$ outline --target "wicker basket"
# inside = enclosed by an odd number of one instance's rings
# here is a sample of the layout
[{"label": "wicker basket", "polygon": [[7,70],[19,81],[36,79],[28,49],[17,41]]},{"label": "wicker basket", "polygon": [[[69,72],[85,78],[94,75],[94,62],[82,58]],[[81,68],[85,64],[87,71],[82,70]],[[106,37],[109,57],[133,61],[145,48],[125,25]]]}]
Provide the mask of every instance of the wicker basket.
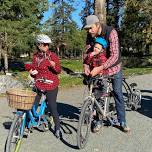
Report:
[{"label": "wicker basket", "polygon": [[32,109],[32,106],[34,102],[34,99],[36,95],[37,94],[29,90],[17,89],[11,89],[7,91],[8,103],[10,107],[18,109],[27,110]]}]

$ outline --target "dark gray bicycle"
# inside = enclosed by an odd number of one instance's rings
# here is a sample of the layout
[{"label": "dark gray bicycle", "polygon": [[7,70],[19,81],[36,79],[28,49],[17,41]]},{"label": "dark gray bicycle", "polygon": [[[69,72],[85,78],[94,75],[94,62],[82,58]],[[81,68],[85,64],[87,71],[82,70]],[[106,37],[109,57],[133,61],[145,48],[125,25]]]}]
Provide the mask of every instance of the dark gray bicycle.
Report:
[{"label": "dark gray bicycle", "polygon": [[107,77],[108,79],[108,86],[106,92],[107,95],[103,97],[100,98],[96,97],[95,89],[98,85],[98,84],[102,83],[102,81],[103,77],[99,76],[95,77],[91,77],[89,81],[88,80],[89,96],[85,98],[84,103],[82,107],[79,119],[78,127],[77,132],[77,144],[80,149],[85,147],[86,143],[87,143],[88,139],[91,129],[92,124],[94,119],[93,118],[93,114],[95,110],[98,115],[99,119],[103,121],[101,122],[108,122],[109,125],[113,125],[113,120],[115,113],[116,115],[114,100],[114,95],[112,91],[111,83],[111,79],[112,81],[113,77]]},{"label": "dark gray bicycle", "polygon": [[[106,77],[108,80],[108,86],[106,92],[107,96],[99,98],[96,95],[95,91],[94,91],[97,86],[102,83],[103,77],[101,76],[98,76],[89,78],[87,83],[89,90],[89,95],[85,98],[81,111],[79,119],[78,127],[77,132],[77,144],[80,149],[84,148],[87,143],[89,135],[91,130],[91,125],[92,127],[94,119],[93,114],[95,110],[98,115],[99,119],[103,122],[108,122],[109,125],[114,125],[114,121],[116,113],[115,106],[114,95],[112,89],[111,82],[113,78],[113,77],[108,76]],[[140,90],[136,89],[137,85],[136,83],[128,84],[125,77],[124,79],[123,77],[123,90],[122,88],[124,100],[126,109],[129,110],[137,110],[141,105],[141,94]]]},{"label": "dark gray bicycle", "polygon": [[140,108],[141,108],[141,104],[142,96],[141,92],[138,88],[137,90],[137,84],[135,83],[128,84],[125,77],[123,79],[123,83],[122,88],[123,96],[125,104],[125,109],[128,110],[136,110]]}]

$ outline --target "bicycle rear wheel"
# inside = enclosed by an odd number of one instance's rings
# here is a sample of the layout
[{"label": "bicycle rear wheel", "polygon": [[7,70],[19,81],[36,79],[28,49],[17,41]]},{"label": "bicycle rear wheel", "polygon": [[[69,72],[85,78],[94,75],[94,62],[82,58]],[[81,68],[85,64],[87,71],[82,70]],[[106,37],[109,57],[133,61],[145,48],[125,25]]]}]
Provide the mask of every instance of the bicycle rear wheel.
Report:
[{"label": "bicycle rear wheel", "polygon": [[127,85],[129,84],[125,81],[127,80],[123,80],[122,90],[123,94],[124,101],[125,105],[125,109],[127,110],[131,110],[131,103],[130,105],[132,91],[131,90],[130,85]]},{"label": "bicycle rear wheel", "polygon": [[141,108],[141,104],[142,96],[141,91],[137,89],[133,89],[133,92],[131,97],[132,101],[132,105],[131,110],[136,110],[140,108]]},{"label": "bicycle rear wheel", "polygon": [[87,143],[91,128],[92,116],[93,104],[91,103],[93,103],[91,98],[87,98],[84,102],[84,104],[81,110],[79,121],[78,125],[77,134],[77,142],[79,149],[81,149],[85,147],[86,143]]},{"label": "bicycle rear wheel", "polygon": [[5,152],[18,152],[20,148],[21,142],[23,136],[24,130],[25,128],[23,123],[23,119],[26,119],[22,117],[24,116],[22,115],[15,115],[15,117],[12,124],[7,138]]}]

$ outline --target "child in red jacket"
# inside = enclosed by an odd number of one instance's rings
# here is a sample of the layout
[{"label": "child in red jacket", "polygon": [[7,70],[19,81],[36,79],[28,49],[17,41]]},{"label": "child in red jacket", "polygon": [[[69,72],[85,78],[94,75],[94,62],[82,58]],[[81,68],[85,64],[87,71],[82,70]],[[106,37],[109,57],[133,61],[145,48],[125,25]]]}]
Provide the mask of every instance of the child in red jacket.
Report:
[{"label": "child in red jacket", "polygon": [[[91,72],[94,68],[95,67],[101,66],[103,64],[107,61],[106,52],[107,44],[106,40],[100,37],[98,37],[95,39],[94,48],[93,46],[93,51],[87,54],[87,55],[84,61],[85,64],[89,65],[90,70]],[[104,78],[103,76],[102,83],[95,88],[94,89],[94,93],[97,100],[100,101],[100,98],[107,95],[107,78]],[[96,112],[95,110],[93,115],[97,118],[96,119],[97,121],[94,126],[92,131],[95,132],[99,131],[99,130],[101,126],[102,121],[100,121],[96,113]],[[104,70],[100,72],[100,75],[108,75],[107,71],[105,70]]]},{"label": "child in red jacket", "polygon": [[[107,61],[106,52],[107,44],[106,40],[100,37],[97,37],[95,40],[95,45],[94,43],[93,51],[89,53],[88,54],[84,61],[85,64],[89,65],[90,71],[92,71],[94,67],[96,67],[100,66],[106,62]],[[98,96],[104,95],[106,93],[107,85],[107,80],[108,79],[104,78],[103,79],[102,83],[103,82],[99,89],[103,92]],[[107,71],[106,70],[102,70],[100,74],[104,76],[104,75],[108,75]]]}]

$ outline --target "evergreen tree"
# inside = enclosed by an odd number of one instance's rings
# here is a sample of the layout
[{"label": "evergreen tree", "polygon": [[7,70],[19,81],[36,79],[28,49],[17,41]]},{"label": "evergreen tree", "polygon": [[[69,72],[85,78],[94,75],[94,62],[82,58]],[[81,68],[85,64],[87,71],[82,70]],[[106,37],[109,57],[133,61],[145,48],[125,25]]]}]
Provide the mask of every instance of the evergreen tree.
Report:
[{"label": "evergreen tree", "polygon": [[107,6],[106,4],[107,10],[107,24],[112,26],[116,28],[118,31],[120,27],[120,21],[122,17],[123,13],[124,3],[126,1],[122,0],[107,0],[106,3],[107,1]]},{"label": "evergreen tree", "polygon": [[72,18],[72,14],[75,9],[73,5],[74,1],[75,0],[54,0],[53,3],[53,12],[51,17],[45,24],[45,29],[49,29],[47,30],[46,31],[51,34],[50,35],[53,41],[53,43],[56,48],[60,53],[61,55],[63,54],[67,54],[67,49],[69,46],[69,36],[73,30],[73,29],[77,29],[77,27],[76,23]]},{"label": "evergreen tree", "polygon": [[125,4],[125,13],[122,24],[122,36],[123,44],[124,48],[126,48],[128,49],[124,51],[127,52],[129,52],[129,54],[138,53],[139,56],[139,53],[146,54],[144,53],[149,53],[151,44],[152,46],[152,38],[151,34],[152,24],[152,15],[151,17],[152,12],[152,8],[151,1],[149,0],[139,0],[141,1],[135,0],[127,0]]},{"label": "evergreen tree", "polygon": [[83,9],[82,10],[80,14],[83,27],[85,26],[85,18],[89,15],[93,14],[94,12],[94,0],[85,0]]},{"label": "evergreen tree", "polygon": [[0,40],[1,38],[0,48],[1,52],[0,53],[4,53],[4,54],[8,53],[12,53],[12,51],[13,51],[18,54],[17,52],[26,52],[31,51],[31,50],[33,46],[33,38],[35,35],[35,33],[39,32],[40,21],[43,17],[43,13],[47,8],[48,7],[47,0],[25,0],[27,1],[21,0],[2,0],[0,3],[1,7],[0,8]]}]

